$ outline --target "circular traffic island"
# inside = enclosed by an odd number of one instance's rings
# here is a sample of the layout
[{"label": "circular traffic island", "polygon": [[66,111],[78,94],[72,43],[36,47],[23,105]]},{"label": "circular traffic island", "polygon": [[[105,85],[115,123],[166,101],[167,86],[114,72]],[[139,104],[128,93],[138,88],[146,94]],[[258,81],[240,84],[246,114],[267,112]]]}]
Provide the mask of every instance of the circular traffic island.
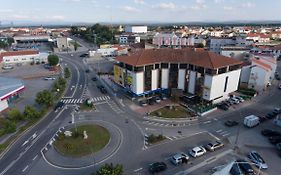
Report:
[{"label": "circular traffic island", "polygon": [[93,154],[103,149],[109,143],[110,139],[110,135],[109,131],[105,128],[99,125],[82,125],[70,129],[62,133],[60,133],[56,140],[53,144],[56,151],[64,156],[71,157],[80,157],[88,155]]}]

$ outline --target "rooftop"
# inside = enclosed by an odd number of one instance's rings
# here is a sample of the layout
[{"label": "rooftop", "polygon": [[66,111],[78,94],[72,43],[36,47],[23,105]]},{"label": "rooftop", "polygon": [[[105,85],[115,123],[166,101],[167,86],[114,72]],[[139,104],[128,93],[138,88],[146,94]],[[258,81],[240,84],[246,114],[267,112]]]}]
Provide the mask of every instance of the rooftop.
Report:
[{"label": "rooftop", "polygon": [[120,56],[116,58],[117,61],[125,63],[129,65],[136,66],[141,66],[158,63],[176,63],[191,64],[193,65],[211,69],[216,69],[225,67],[230,66],[242,64],[242,62],[229,57],[227,57],[211,52],[205,51],[199,50],[201,51],[196,51],[189,49],[151,49],[149,50],[141,50],[134,53],[128,56]]},{"label": "rooftop", "polygon": [[39,54],[39,52],[35,50],[24,50],[20,51],[15,51],[1,52],[0,55],[0,62],[2,61],[3,57],[9,56],[13,56],[26,55],[30,55]]},{"label": "rooftop", "polygon": [[0,100],[11,94],[18,89],[22,87],[22,88],[24,87],[24,83],[20,80],[19,79],[11,78],[0,77]]}]

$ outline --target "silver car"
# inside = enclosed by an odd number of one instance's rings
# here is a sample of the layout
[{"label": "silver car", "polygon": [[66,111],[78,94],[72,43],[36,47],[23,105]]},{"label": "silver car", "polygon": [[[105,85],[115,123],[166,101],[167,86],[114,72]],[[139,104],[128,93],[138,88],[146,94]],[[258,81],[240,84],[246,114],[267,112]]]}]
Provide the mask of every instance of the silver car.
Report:
[{"label": "silver car", "polygon": [[175,165],[177,165],[182,164],[185,159],[186,161],[190,158],[189,157],[187,154],[183,153],[179,153],[175,154],[171,159],[171,162]]},{"label": "silver car", "polygon": [[268,167],[263,158],[255,151],[251,151],[248,156],[251,161],[258,167],[262,169],[267,169]]}]

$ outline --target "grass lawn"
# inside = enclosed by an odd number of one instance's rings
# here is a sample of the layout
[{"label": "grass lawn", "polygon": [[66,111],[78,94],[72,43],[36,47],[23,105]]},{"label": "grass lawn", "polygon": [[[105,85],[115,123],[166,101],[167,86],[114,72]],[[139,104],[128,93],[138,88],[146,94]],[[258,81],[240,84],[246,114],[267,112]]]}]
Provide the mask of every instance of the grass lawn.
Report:
[{"label": "grass lawn", "polygon": [[[54,146],[57,151],[63,155],[73,157],[80,157],[94,153],[104,148],[108,143],[110,139],[110,134],[105,128],[98,125],[82,125],[84,126],[79,126],[78,125],[77,130],[79,134],[75,135],[75,128],[73,128],[69,131],[72,131],[72,137],[65,137],[63,133],[59,135],[59,136],[55,142],[54,141]],[[83,131],[87,131],[88,139],[84,139],[83,136]]]},{"label": "grass lawn", "polygon": [[[167,105],[166,107],[164,107],[151,113],[152,116],[162,117],[163,118],[187,118],[192,117],[188,111],[184,108],[180,106],[173,106],[171,110]],[[159,115],[160,114],[162,115]]]},{"label": "grass lawn", "polygon": [[87,103],[82,103],[80,106],[80,110],[83,111],[88,111],[95,110],[95,106],[93,105],[92,107],[86,104]]}]

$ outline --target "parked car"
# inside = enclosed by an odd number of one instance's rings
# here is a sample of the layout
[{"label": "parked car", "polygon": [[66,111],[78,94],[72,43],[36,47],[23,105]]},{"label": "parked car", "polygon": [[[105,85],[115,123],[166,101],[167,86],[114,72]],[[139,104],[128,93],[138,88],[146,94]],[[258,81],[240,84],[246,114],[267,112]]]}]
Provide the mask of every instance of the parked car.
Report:
[{"label": "parked car", "polygon": [[205,148],[201,146],[196,146],[198,147],[195,147],[189,151],[189,153],[192,157],[196,157],[204,155],[206,152]]},{"label": "parked car", "polygon": [[252,128],[260,124],[259,117],[258,117],[254,115],[248,115],[250,116],[247,116],[244,118],[244,122],[243,122],[246,127]]},{"label": "parked car", "polygon": [[264,116],[258,116],[259,118],[259,120],[261,123],[267,120],[268,119]]},{"label": "parked car", "polygon": [[276,144],[277,151],[279,156],[281,157],[281,143],[277,143],[279,144]]},{"label": "parked car", "polygon": [[280,76],[278,75],[280,74],[275,74],[275,79],[277,80],[281,80]]},{"label": "parked car", "polygon": [[155,97],[155,101],[156,103],[160,103],[161,102],[161,98],[159,97]]},{"label": "parked car", "polygon": [[230,97],[230,101],[234,102],[232,103],[235,104],[239,104],[240,102],[236,97],[232,97],[231,99]]},{"label": "parked car", "polygon": [[107,89],[106,91],[105,87],[101,87],[103,88],[100,88],[101,93],[106,94],[107,94]]},{"label": "parked car", "polygon": [[218,141],[213,141],[215,142],[211,142],[206,145],[205,144],[205,148],[209,151],[215,151],[215,150],[220,148],[224,146],[224,144],[222,142]]},{"label": "parked car", "polygon": [[161,98],[162,100],[166,100],[168,98],[166,94],[161,94]]},{"label": "parked car", "polygon": [[251,161],[259,168],[263,169],[267,169],[268,167],[268,166],[265,162],[263,158],[255,151],[251,151],[248,156]]},{"label": "parked car", "polygon": [[44,80],[55,80],[57,78],[51,77],[45,77]]},{"label": "parked car", "polygon": [[155,102],[154,98],[152,98],[148,100],[148,104],[151,105],[153,105]]},{"label": "parked car", "polygon": [[277,136],[281,136],[281,133],[274,130],[269,129],[265,129],[261,131],[261,134],[264,136],[268,137]]},{"label": "parked car", "polygon": [[86,73],[90,73],[90,70],[88,69],[85,70]]},{"label": "parked car", "polygon": [[189,156],[187,154],[183,153],[178,153],[171,158],[171,162],[175,165],[178,165],[183,163],[187,163],[188,159],[189,161]]},{"label": "parked car", "polygon": [[281,108],[275,108],[273,111],[273,113],[277,114],[277,115],[281,113]]},{"label": "parked car", "polygon": [[279,84],[278,88],[281,90],[281,84]]},{"label": "parked car", "polygon": [[236,99],[238,99],[240,103],[245,101],[242,97],[238,96],[236,96]]},{"label": "parked car", "polygon": [[98,78],[94,77],[93,76],[92,81],[97,81],[97,79]]},{"label": "parked car", "polygon": [[152,173],[156,173],[164,171],[167,169],[167,165],[163,162],[156,162],[149,165],[149,172]]},{"label": "parked car", "polygon": [[6,65],[1,68],[4,70],[9,70],[14,68],[14,67],[10,65]]},{"label": "parked car", "polygon": [[142,106],[147,106],[147,104],[148,106],[147,101],[143,100],[138,103]]},{"label": "parked car", "polygon": [[273,112],[271,112],[265,115],[267,116],[264,116],[268,119],[272,119],[276,117],[278,115]]},{"label": "parked car", "polygon": [[230,171],[230,174],[233,175],[244,175],[244,174],[242,170],[237,162],[235,162],[232,167]]},{"label": "parked car", "polygon": [[80,57],[88,57],[90,55],[87,53],[83,53],[85,54],[81,54]]},{"label": "parked car", "polygon": [[281,142],[281,136],[272,136],[268,138],[270,142],[270,143],[275,144],[276,144]]},{"label": "parked car", "polygon": [[217,105],[218,108],[222,110],[226,111],[230,108],[228,106],[222,103],[221,103]]},{"label": "parked car", "polygon": [[229,127],[231,127],[235,126],[239,124],[237,121],[231,120],[229,120],[224,123],[224,124]]},{"label": "parked car", "polygon": [[248,175],[254,175],[254,171],[251,165],[245,160],[239,159],[238,161],[237,159],[237,164],[238,162],[239,166],[243,172],[247,174]]}]

